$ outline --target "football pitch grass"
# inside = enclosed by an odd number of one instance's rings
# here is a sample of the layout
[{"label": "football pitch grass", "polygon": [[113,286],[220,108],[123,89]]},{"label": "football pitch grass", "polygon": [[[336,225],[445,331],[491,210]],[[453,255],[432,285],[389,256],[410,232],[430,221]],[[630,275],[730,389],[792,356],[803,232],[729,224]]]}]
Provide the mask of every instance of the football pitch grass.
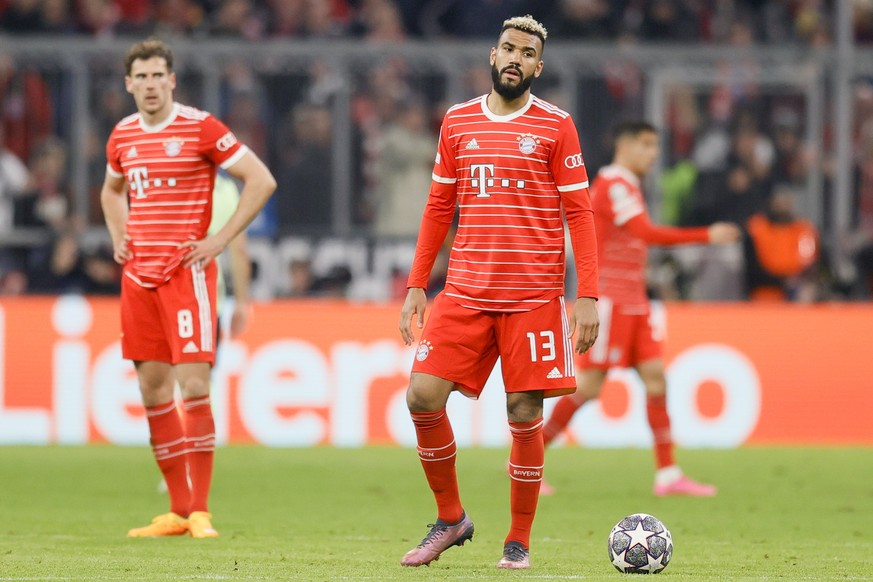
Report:
[{"label": "football pitch grass", "polygon": [[461,449],[458,460],[462,499],[477,528],[473,543],[449,550],[429,567],[402,568],[399,559],[424,536],[436,513],[414,450],[397,448],[333,449],[271,449],[255,447],[226,447],[218,450],[211,508],[221,538],[200,540],[184,537],[127,540],[126,531],[167,510],[167,498],[157,493],[158,473],[147,448],[94,446],[86,447],[0,447],[0,580],[479,580],[548,579],[622,580],[607,559],[606,539],[612,526],[627,513],[644,512],[658,516],[671,530],[675,544],[674,560],[659,577],[675,580],[873,580],[873,448],[749,448],[725,451],[678,451],[679,459],[690,475],[719,484],[719,496],[710,499],[656,498],[651,495],[651,453],[647,450],[589,450],[572,447],[548,451],[546,473],[557,495],[541,499],[532,539],[532,568],[527,571],[496,570],[508,524],[508,478],[504,471],[506,449]]}]

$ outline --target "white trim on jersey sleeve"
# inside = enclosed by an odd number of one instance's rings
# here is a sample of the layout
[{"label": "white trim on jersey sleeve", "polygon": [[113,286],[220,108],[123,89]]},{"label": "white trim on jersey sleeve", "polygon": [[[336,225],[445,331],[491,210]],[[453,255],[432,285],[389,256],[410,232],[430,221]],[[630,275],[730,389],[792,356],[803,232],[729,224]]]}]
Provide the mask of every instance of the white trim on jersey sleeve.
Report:
[{"label": "white trim on jersey sleeve", "polygon": [[560,192],[567,192],[579,190],[589,187],[589,182],[587,180],[585,181],[573,184],[561,186],[557,186],[557,190]]},{"label": "white trim on jersey sleeve", "polygon": [[435,173],[432,173],[432,177],[433,181],[443,184],[449,184],[447,185],[455,184],[458,180],[455,178],[447,178],[439,176]]},{"label": "white trim on jersey sleeve", "polygon": [[226,160],[220,164],[220,168],[227,170],[239,161],[250,149],[245,145],[241,145],[241,147],[232,155]]},{"label": "white trim on jersey sleeve", "polygon": [[123,173],[118,172],[113,169],[110,164],[107,163],[106,168],[107,174],[115,178],[121,178],[123,177]]}]

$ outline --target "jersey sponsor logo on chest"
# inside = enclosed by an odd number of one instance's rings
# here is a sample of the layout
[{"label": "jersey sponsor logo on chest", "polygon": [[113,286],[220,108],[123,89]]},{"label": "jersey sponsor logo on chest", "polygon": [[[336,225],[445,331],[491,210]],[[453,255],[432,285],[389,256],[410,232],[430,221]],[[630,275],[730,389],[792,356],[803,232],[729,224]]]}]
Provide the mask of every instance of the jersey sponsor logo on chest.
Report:
[{"label": "jersey sponsor logo on chest", "polygon": [[470,167],[472,177],[471,180],[471,185],[474,189],[478,188],[477,198],[490,197],[490,194],[487,189],[497,186],[504,188],[510,188],[514,182],[515,189],[522,189],[526,186],[524,180],[494,177],[495,168],[495,164],[472,164]]},{"label": "jersey sponsor logo on chest", "polygon": [[136,198],[140,199],[146,197],[146,189],[152,187],[160,187],[164,186],[171,187],[176,187],[177,179],[172,177],[164,179],[159,178],[149,179],[148,171],[148,167],[144,166],[131,167],[127,171],[127,179],[131,190]]}]

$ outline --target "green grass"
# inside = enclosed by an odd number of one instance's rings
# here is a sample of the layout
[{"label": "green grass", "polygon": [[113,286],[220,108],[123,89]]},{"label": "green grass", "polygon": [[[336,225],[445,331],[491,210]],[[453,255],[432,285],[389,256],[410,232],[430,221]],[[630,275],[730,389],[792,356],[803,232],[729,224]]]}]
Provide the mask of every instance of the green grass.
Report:
[{"label": "green grass", "polygon": [[626,514],[641,511],[656,515],[670,527],[675,541],[675,559],[660,577],[670,580],[873,580],[873,449],[744,449],[729,451],[679,451],[680,461],[692,475],[718,483],[721,493],[714,499],[655,499],[651,494],[651,452],[644,450],[603,451],[572,448],[549,450],[547,474],[559,492],[541,500],[532,538],[532,569],[525,572],[498,571],[495,567],[508,525],[508,480],[503,471],[507,450],[461,449],[458,464],[462,496],[477,529],[474,543],[452,549],[429,568],[407,569],[398,566],[401,555],[423,537],[436,512],[414,450],[393,448],[347,449],[277,449],[230,447],[218,450],[212,507],[220,539],[125,539],[125,531],[166,510],[166,498],[155,492],[159,476],[147,448],[96,447],[0,448],[0,580],[489,580],[540,579],[622,580],[606,558],[606,538],[612,526]]}]

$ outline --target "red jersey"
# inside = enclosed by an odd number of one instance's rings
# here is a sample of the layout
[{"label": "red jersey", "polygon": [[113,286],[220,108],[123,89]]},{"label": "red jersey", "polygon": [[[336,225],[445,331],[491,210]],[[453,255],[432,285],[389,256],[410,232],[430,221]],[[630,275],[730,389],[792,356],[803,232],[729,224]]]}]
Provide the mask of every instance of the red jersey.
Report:
[{"label": "red jersey", "polygon": [[125,265],[124,274],[143,287],[156,287],[167,281],[178,266],[187,250],[178,248],[181,243],[204,238],[211,219],[212,193],[217,166],[228,168],[238,161],[248,150],[223,123],[207,112],[175,103],[168,119],[156,126],[146,126],[139,113],[128,116],[117,124],[106,143],[107,171],[112,176],[126,178],[129,188],[129,213],[126,232],[131,238],[129,245],[133,257]]},{"label": "red jersey", "polygon": [[593,214],[588,193],[588,180],[576,129],[569,114],[532,95],[525,106],[510,115],[498,116],[488,109],[486,95],[455,106],[448,110],[442,125],[429,198],[423,216],[415,256],[407,286],[424,288],[438,252],[459,207],[459,224],[450,255],[445,291],[446,296],[462,306],[483,310],[506,311],[530,311],[564,293],[565,255],[564,213],[566,217],[577,264],[578,296],[596,297],[597,265]]},{"label": "red jersey", "polygon": [[695,228],[683,228],[656,226],[651,223],[638,177],[625,167],[615,164],[601,168],[592,185],[591,198],[594,210],[598,247],[598,261],[600,274],[599,289],[602,296],[610,298],[613,303],[627,307],[643,307],[648,303],[645,272],[648,244],[671,245],[686,243],[704,243],[708,241],[708,231],[707,227]]}]

